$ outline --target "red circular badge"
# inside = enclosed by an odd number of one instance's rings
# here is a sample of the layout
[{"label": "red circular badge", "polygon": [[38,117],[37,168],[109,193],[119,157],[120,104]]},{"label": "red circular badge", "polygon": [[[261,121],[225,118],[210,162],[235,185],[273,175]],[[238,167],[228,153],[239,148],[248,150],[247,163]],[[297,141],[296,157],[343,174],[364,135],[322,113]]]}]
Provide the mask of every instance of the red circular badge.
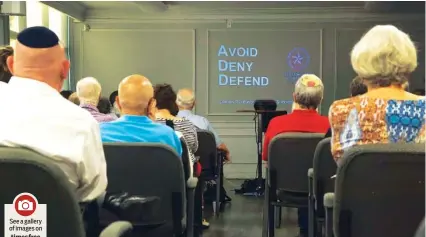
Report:
[{"label": "red circular badge", "polygon": [[33,195],[28,193],[22,193],[18,195],[17,196],[14,201],[14,206],[15,210],[19,215],[24,216],[28,216],[32,215],[35,211],[36,209],[37,201]]}]

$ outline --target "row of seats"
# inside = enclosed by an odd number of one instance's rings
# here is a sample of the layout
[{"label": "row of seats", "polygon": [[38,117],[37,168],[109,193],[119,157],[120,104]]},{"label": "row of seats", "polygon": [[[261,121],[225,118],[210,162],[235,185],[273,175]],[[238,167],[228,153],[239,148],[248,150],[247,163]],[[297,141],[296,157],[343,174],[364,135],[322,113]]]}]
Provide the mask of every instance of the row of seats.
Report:
[{"label": "row of seats", "polygon": [[342,164],[337,167],[330,152],[330,138],[323,138],[324,134],[300,133],[285,133],[275,137],[270,144],[265,196],[263,231],[263,237],[274,237],[274,229],[280,225],[280,207],[309,207],[309,236],[344,237],[352,236],[375,237],[379,236],[396,237],[412,237],[424,217],[425,203],[425,144],[376,144],[355,146],[345,151]]},{"label": "row of seats", "polygon": [[[82,204],[85,210],[93,213],[89,215],[89,227],[84,228],[80,207],[75,194],[63,172],[49,159],[33,151],[23,148],[16,148],[0,147],[0,188],[2,192],[0,199],[3,203],[11,203],[15,196],[23,192],[32,193],[38,200],[39,204],[47,204],[47,210],[48,236],[75,237],[85,236],[85,229],[103,229],[99,237],[144,236],[186,236],[191,237],[197,234],[193,226],[201,226],[202,216],[202,183],[207,180],[214,179],[220,188],[220,171],[223,157],[217,155],[214,137],[211,132],[200,130],[198,134],[199,144],[198,155],[203,167],[202,173],[198,181],[192,181],[189,172],[190,157],[184,154],[181,159],[175,151],[166,145],[154,143],[104,143],[104,149],[107,165],[108,183],[107,192],[112,193],[125,191],[133,195],[152,196],[159,197],[161,202],[159,209],[153,208],[152,213],[141,213],[141,216],[148,215],[155,215],[158,219],[151,222],[137,223],[131,223],[102,209],[94,211],[91,204]],[[182,139],[182,145],[186,146]],[[160,173],[168,175],[158,175]]]}]

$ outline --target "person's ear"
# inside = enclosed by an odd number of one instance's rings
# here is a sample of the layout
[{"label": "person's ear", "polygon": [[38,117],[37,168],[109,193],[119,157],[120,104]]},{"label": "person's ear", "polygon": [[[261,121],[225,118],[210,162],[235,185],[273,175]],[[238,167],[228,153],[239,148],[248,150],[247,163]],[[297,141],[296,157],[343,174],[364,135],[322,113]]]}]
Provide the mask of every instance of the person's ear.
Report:
[{"label": "person's ear", "polygon": [[65,80],[68,76],[68,75],[70,68],[70,62],[69,60],[65,60],[62,62],[61,75],[60,74],[61,78],[61,79]]},{"label": "person's ear", "polygon": [[117,106],[120,111],[121,111],[122,107],[121,106],[120,101],[118,96],[117,95],[115,101]]},{"label": "person's ear", "polygon": [[294,93],[292,94],[293,98],[293,101],[295,101],[296,94]]},{"label": "person's ear", "polygon": [[14,74],[14,68],[13,70],[14,62],[14,56],[13,55],[9,56],[6,60],[6,63],[8,68],[12,75]]}]

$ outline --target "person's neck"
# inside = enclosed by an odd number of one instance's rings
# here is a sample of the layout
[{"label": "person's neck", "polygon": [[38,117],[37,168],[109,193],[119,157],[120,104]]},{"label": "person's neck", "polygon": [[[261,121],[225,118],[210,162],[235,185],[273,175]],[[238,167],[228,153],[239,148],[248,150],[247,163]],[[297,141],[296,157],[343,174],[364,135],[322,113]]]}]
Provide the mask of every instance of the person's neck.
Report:
[{"label": "person's neck", "polygon": [[367,87],[368,89],[367,93],[365,95],[373,98],[392,99],[403,99],[407,97],[408,92],[407,92],[403,89],[402,85],[393,85],[385,87],[373,87],[368,85]]},{"label": "person's neck", "polygon": [[140,111],[132,110],[121,109],[121,116],[129,115],[130,116],[147,116],[146,113]]},{"label": "person's neck", "polygon": [[293,103],[292,109],[293,111],[296,110],[314,110],[316,109],[312,109],[303,107],[297,103]]},{"label": "person's neck", "polygon": [[57,76],[52,76],[47,73],[41,73],[43,72],[38,73],[34,72],[16,72],[15,71],[14,76],[31,79],[37,81],[45,83],[51,87],[59,92],[61,91],[63,85],[62,81],[58,80]]},{"label": "person's neck", "polygon": [[167,109],[158,109],[155,115],[156,115],[157,118],[172,119],[176,118],[172,115],[170,113]]},{"label": "person's neck", "polygon": [[95,107],[97,107],[98,103],[96,102],[84,101],[80,100],[80,105],[87,105]]}]

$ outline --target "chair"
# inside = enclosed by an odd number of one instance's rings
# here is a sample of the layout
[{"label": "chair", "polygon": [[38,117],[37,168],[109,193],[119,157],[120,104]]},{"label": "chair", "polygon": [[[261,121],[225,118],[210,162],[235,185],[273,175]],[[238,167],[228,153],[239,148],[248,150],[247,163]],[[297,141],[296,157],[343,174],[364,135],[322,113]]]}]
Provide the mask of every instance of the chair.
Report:
[{"label": "chair", "polygon": [[337,176],[335,182],[335,192],[324,194],[324,205],[326,209],[326,236],[331,237],[333,232],[335,237],[361,236],[366,237],[384,236],[389,237],[413,237],[419,224],[423,220],[425,212],[425,144],[411,144],[397,143],[395,144],[376,144],[355,146],[346,151],[337,170]]},{"label": "chair", "polygon": [[191,171],[192,167],[191,168],[192,163],[190,159],[189,152],[188,148],[183,138],[181,138],[182,151],[182,160],[184,171],[187,189],[186,190],[187,212],[187,220],[186,227],[187,225],[186,237],[190,237],[194,236],[194,205],[195,189],[197,185],[198,179],[194,177],[192,177],[192,175]]},{"label": "chair", "polygon": [[221,180],[220,176],[222,167],[222,160],[218,158],[217,151],[217,147],[216,142],[214,136],[210,131],[204,130],[198,130],[197,133],[199,145],[198,149],[195,155],[200,157],[200,161],[202,168],[201,177],[203,181],[215,180],[216,184],[216,200],[213,204],[213,210],[217,217],[218,216],[221,202],[220,198]]},{"label": "chair", "polygon": [[[63,171],[50,159],[34,151],[23,148],[0,147],[0,189],[1,191],[0,200],[2,204],[0,208],[2,214],[4,211],[4,204],[11,204],[17,195],[24,192],[33,194],[36,197],[39,204],[46,204],[47,210],[47,236],[76,237],[86,237],[81,210],[76,195]],[[125,236],[132,228],[131,224],[127,222],[115,222],[108,227],[101,233],[100,237],[117,237]],[[4,222],[2,221],[0,225],[2,226],[1,230],[4,234]]]},{"label": "chair", "polygon": [[186,187],[182,162],[181,158],[170,147],[163,144],[155,143],[104,143],[104,150],[107,164],[108,180],[107,192],[119,192],[123,191],[128,192],[133,195],[156,196],[160,197],[161,201],[161,218],[166,220],[166,224],[158,228],[144,228],[144,226],[135,226],[135,232],[141,232],[143,236],[182,236],[186,228]]},{"label": "chair", "polygon": [[281,208],[281,206],[298,208],[303,207],[308,208],[308,180],[306,177],[307,170],[312,167],[313,158],[316,146],[325,134],[311,133],[284,133],[278,135],[273,138],[269,146],[268,166],[267,175],[268,175],[266,189],[265,202],[268,202],[266,211],[268,218],[268,225],[264,226],[269,234],[269,237],[274,237],[275,219],[275,207]]},{"label": "chair", "polygon": [[323,225],[325,220],[325,216],[323,202],[323,197],[325,193],[334,191],[334,179],[330,179],[336,173],[337,167],[336,163],[332,157],[330,143],[331,138],[323,138],[318,144],[315,150],[313,161],[313,168],[309,169],[308,173],[309,181],[309,237],[322,236]]}]

